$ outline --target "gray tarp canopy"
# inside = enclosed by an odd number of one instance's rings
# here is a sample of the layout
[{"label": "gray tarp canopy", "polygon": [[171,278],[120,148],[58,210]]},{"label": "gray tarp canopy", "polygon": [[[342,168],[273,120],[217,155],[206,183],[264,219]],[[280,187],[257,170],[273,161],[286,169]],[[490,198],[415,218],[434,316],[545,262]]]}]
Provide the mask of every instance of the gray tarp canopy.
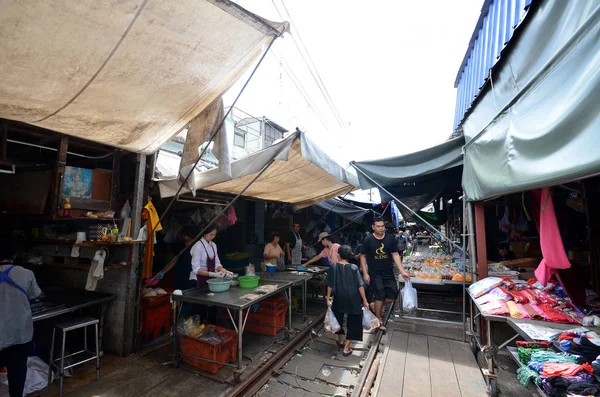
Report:
[{"label": "gray tarp canopy", "polygon": [[493,73],[494,80],[462,125],[466,140],[464,165],[463,188],[469,200],[480,200],[500,195],[568,182],[600,173],[600,56],[600,0],[574,1],[549,0],[536,3],[526,23]]},{"label": "gray tarp canopy", "polygon": [[153,153],[231,86],[265,50],[270,41],[287,29],[287,23],[268,22],[229,1],[221,0],[139,0],[72,2],[53,0],[0,2],[0,118],[15,120],[134,152]]},{"label": "gray tarp canopy", "polygon": [[[420,151],[401,156],[369,161],[357,162],[351,164],[363,172],[403,202],[414,211],[417,211],[433,201],[436,197],[446,189],[455,187],[460,188],[460,182],[462,174],[462,148],[464,144],[464,137],[458,137],[433,147]],[[366,189],[376,187],[376,185],[358,171],[359,182],[362,189]],[[383,201],[392,201],[386,192],[379,190]],[[406,220],[411,216],[400,208]]]},{"label": "gray tarp canopy", "polygon": [[362,223],[367,213],[369,213],[369,210],[354,205],[350,203],[344,201],[338,198],[334,198],[318,204],[316,205],[328,211],[332,210],[331,211],[355,223]]},{"label": "gray tarp canopy", "polygon": [[[291,204],[296,208],[301,208],[316,204],[341,195],[358,188],[358,179],[336,163],[302,133],[296,132],[287,136],[273,145],[239,160],[231,162],[231,177],[216,169],[200,172],[195,171],[195,188],[219,193],[238,194],[273,158],[275,162],[248,189],[243,195],[267,201],[277,201]],[[171,197],[176,194],[179,187],[178,180],[159,181],[160,198]],[[181,193],[189,191],[184,188]]]}]

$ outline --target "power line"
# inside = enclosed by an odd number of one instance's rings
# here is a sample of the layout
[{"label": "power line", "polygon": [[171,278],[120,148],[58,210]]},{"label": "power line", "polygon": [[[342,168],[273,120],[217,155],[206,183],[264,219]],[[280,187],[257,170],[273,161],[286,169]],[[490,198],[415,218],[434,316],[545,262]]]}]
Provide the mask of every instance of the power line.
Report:
[{"label": "power line", "polygon": [[313,67],[318,79],[322,86],[325,93],[329,99],[334,110],[335,110],[336,116],[342,124],[342,128],[344,125],[343,120],[328,91],[310,55],[302,39],[298,29],[298,26],[293,22],[292,17],[285,4],[284,0],[280,0],[284,8],[290,19],[290,21],[295,27],[296,32],[299,40],[310,62]]},{"label": "power line", "polygon": [[[283,0],[280,0],[288,16],[290,21],[295,27],[296,34],[291,36],[295,46],[307,67],[320,91],[328,105],[334,117],[340,126],[341,127],[345,127],[344,122],[339,113],[328,92],[308,51],[302,40],[297,26],[293,21],[291,16]],[[274,6],[281,19],[285,19],[281,13],[274,0],[271,0]],[[294,37],[297,35],[306,55],[306,58],[298,43]],[[309,58],[310,62],[306,59]]]},{"label": "power line", "polygon": [[303,97],[306,101],[309,107],[313,112],[318,119],[327,130],[328,127],[319,111],[305,89],[298,78],[287,64],[284,65],[283,57],[280,61],[272,51],[272,54],[280,65],[286,74]]}]

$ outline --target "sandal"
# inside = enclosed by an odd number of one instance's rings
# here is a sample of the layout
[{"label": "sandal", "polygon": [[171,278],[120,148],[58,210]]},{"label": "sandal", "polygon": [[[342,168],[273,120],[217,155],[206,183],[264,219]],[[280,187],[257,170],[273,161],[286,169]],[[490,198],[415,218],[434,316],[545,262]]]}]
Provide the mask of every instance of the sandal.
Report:
[{"label": "sandal", "polygon": [[344,350],[343,355],[345,357],[346,357],[350,356],[353,352],[353,351],[351,348],[350,351],[346,353]]},{"label": "sandal", "polygon": [[337,344],[339,348],[344,348],[345,344],[346,343],[340,343],[336,341],[336,345]]}]

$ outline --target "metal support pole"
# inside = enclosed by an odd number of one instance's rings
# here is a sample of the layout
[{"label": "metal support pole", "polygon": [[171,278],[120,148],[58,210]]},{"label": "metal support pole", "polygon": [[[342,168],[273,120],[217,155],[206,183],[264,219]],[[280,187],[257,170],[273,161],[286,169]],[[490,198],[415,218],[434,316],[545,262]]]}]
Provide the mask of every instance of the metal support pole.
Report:
[{"label": "metal support pole", "polygon": [[466,326],[466,277],[467,273],[466,268],[466,240],[467,236],[466,217],[466,197],[463,193],[463,199],[462,228],[463,232],[462,241],[462,248],[463,270],[463,299],[462,311],[463,333],[463,342],[467,341],[466,340],[466,335],[467,331]]}]

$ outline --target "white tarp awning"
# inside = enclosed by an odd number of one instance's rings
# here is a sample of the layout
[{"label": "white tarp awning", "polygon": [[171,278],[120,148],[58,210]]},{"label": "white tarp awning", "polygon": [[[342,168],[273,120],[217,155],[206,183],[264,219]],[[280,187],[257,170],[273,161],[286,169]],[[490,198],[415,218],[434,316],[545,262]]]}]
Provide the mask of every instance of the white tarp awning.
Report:
[{"label": "white tarp awning", "polygon": [[276,24],[265,20],[226,0],[125,0],[117,2],[67,2],[54,0],[18,1],[7,0],[0,3],[0,117],[23,122],[135,152],[152,153],[180,130],[233,84],[265,50],[269,42],[287,28],[287,23]]},{"label": "white tarp awning", "polygon": [[[302,133],[295,133],[288,136],[270,147],[231,163],[231,178],[227,177],[217,169],[195,173],[196,188],[221,193],[238,194],[272,159],[276,160],[246,191],[243,195],[267,201],[275,201],[289,203],[298,208],[310,206],[357,189],[358,183],[356,176],[346,171],[322,151]],[[160,194],[162,198],[174,196],[179,188],[177,180],[159,182]],[[185,188],[180,193],[188,192]]]}]

